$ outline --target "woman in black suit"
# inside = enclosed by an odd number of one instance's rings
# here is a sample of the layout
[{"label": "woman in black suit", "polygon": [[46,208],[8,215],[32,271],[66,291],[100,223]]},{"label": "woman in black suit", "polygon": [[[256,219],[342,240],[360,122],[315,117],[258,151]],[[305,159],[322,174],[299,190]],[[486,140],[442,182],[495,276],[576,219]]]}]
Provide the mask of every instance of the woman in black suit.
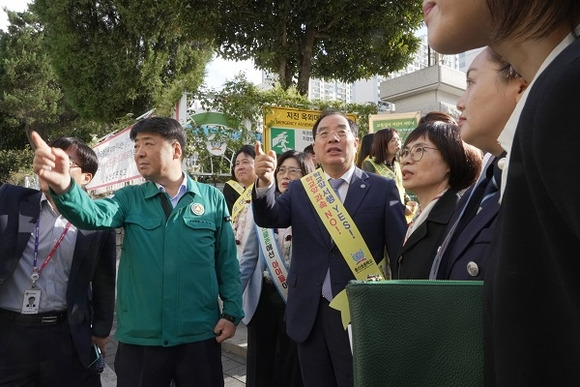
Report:
[{"label": "woman in black suit", "polygon": [[501,206],[484,284],[486,371],[486,384],[508,386],[550,385],[578,385],[580,364],[580,221],[580,181],[577,177],[578,152],[580,144],[577,115],[580,97],[580,2],[576,0],[476,0],[467,2],[459,0],[425,1],[423,8],[429,33],[429,44],[438,52],[450,54],[488,45],[514,67],[530,85],[520,100],[498,140],[508,153],[508,160],[503,171]]},{"label": "woman in black suit", "polygon": [[461,140],[458,126],[439,121],[419,125],[406,139],[401,155],[403,186],[418,197],[419,207],[409,227],[398,256],[396,270],[393,276],[400,279],[428,279],[432,263],[448,223],[454,212],[458,197],[458,192],[472,185],[481,169],[481,153],[473,150]]}]

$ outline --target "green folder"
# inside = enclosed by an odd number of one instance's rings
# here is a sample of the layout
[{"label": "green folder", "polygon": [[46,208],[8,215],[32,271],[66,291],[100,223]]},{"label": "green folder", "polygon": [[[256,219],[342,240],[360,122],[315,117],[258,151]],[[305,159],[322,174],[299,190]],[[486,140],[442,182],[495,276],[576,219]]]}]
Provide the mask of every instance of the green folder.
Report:
[{"label": "green folder", "polygon": [[483,386],[483,281],[439,281],[417,280],[393,280],[372,282],[352,281],[347,287],[347,294],[350,305],[355,387],[376,386],[458,387]]}]

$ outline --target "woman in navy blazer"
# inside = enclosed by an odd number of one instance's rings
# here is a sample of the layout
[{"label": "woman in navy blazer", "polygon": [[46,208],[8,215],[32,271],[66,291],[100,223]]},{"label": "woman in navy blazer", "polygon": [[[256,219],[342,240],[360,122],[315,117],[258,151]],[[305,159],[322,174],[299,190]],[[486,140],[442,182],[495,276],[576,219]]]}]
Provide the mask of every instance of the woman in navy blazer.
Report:
[{"label": "woman in navy blazer", "polygon": [[527,86],[527,82],[505,60],[488,47],[474,59],[467,72],[467,88],[457,103],[457,107],[461,112],[458,122],[463,140],[489,154],[489,158],[483,173],[492,178],[480,178],[479,182],[462,196],[450,225],[457,223],[452,235],[448,235],[449,242],[443,251],[437,279],[480,280],[484,278],[486,263],[499,209],[499,188],[501,181],[501,167],[505,162],[505,153],[497,139]]}]

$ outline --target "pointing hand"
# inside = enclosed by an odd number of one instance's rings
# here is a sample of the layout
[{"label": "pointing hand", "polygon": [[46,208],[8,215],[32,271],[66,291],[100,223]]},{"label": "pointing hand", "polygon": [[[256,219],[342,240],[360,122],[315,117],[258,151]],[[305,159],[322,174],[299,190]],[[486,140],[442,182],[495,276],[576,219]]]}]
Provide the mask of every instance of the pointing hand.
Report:
[{"label": "pointing hand", "polygon": [[31,138],[36,149],[33,164],[34,170],[40,178],[46,182],[53,191],[57,194],[64,192],[70,185],[71,179],[69,171],[70,165],[70,161],[66,152],[59,148],[51,148],[41,137],[38,133],[33,131],[31,134]]}]

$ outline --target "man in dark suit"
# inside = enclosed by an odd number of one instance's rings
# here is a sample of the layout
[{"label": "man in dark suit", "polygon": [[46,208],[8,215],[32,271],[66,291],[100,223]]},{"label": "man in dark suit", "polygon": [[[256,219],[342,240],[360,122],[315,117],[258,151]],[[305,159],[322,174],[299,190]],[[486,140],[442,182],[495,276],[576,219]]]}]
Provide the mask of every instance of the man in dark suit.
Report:
[{"label": "man in dark suit", "polygon": [[[83,386],[83,380],[91,380],[92,385],[100,385],[98,374],[92,375],[88,369],[93,342],[97,344],[104,354],[113,319],[115,291],[116,248],[114,231],[88,231],[77,229],[59,214],[49,194],[47,185],[40,181],[41,191],[5,184],[0,189],[0,385],[53,386]],[[86,185],[95,174],[98,166],[97,156],[91,148],[74,138],[59,138],[51,145],[63,149],[70,157],[70,173],[80,185]],[[34,304],[28,301],[34,297]]]},{"label": "man in dark suit", "polygon": [[[341,322],[340,313],[329,306],[329,301],[346,287],[347,282],[355,278],[345,259],[335,244],[316,211],[300,181],[292,182],[285,194],[275,200],[274,173],[276,166],[275,152],[264,154],[258,142],[256,149],[255,171],[258,177],[253,194],[254,217],[258,225],[271,228],[293,226],[293,246],[292,261],[287,280],[289,288],[286,317],[288,335],[297,342],[301,370],[305,386],[353,386],[352,356],[348,336]],[[314,150],[327,178],[343,180],[336,192],[364,239],[376,263],[384,259],[385,251],[393,258],[401,243],[406,227],[403,210],[394,181],[377,175],[368,174],[354,166],[354,159],[359,140],[354,123],[338,111],[324,111],[313,126]],[[331,295],[322,296],[325,281],[331,285]]]}]

